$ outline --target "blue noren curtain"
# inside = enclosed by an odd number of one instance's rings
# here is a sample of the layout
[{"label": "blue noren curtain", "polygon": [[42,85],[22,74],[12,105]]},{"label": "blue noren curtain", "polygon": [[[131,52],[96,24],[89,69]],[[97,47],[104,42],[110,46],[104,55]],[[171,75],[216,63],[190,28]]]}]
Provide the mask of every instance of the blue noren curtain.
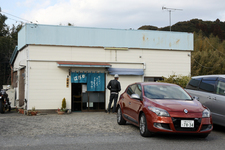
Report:
[{"label": "blue noren curtain", "polygon": [[87,83],[87,91],[105,91],[105,77],[104,73],[87,73],[75,72],[71,72],[71,83]]}]

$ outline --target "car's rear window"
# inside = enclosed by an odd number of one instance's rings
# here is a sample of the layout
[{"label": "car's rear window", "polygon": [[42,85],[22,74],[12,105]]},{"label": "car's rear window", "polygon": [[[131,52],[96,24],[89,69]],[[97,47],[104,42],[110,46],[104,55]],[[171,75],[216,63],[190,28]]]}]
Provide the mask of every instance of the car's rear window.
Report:
[{"label": "car's rear window", "polygon": [[188,89],[197,90],[200,82],[201,80],[201,78],[192,78],[186,87]]},{"label": "car's rear window", "polygon": [[167,99],[184,100],[192,100],[192,99],[181,87],[173,85],[145,85],[144,88],[144,92],[145,96],[151,99]]}]

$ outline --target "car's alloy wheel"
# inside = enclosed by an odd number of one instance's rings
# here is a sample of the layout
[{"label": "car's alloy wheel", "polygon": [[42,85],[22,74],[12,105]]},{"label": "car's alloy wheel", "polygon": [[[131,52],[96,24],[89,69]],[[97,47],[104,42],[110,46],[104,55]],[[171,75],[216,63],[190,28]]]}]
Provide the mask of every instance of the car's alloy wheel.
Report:
[{"label": "car's alloy wheel", "polygon": [[142,113],[140,119],[139,124],[140,132],[141,136],[146,137],[150,136],[153,134],[148,130],[147,125],[147,123],[146,118],[144,113]]},{"label": "car's alloy wheel", "polygon": [[117,113],[117,122],[119,125],[123,125],[126,124],[126,120],[123,118],[121,109],[119,106]]},{"label": "car's alloy wheel", "polygon": [[119,107],[117,114],[117,122],[120,122],[121,120],[121,109]]},{"label": "car's alloy wheel", "polygon": [[141,134],[144,134],[145,130],[146,126],[145,128],[145,119],[143,115],[142,115],[140,119],[140,130]]}]

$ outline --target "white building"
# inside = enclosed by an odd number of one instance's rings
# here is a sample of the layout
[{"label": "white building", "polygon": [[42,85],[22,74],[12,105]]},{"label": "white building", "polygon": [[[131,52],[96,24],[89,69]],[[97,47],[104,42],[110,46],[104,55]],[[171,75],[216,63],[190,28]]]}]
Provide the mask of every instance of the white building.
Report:
[{"label": "white building", "polygon": [[109,91],[106,87],[108,83],[113,77],[115,73],[119,74],[122,91],[123,92],[128,84],[143,81],[153,81],[164,76],[168,76],[174,74],[189,75],[191,72],[191,51],[193,51],[193,33],[140,30],[131,30],[111,29],[64,26],[26,24],[21,30],[18,35],[18,45],[15,49],[10,61],[13,71],[13,85],[16,90],[16,99],[19,103],[17,104],[23,107],[25,98],[27,101],[27,109],[30,110],[33,106],[38,110],[55,110],[61,107],[62,98],[66,98],[67,108],[73,111],[99,111],[107,109],[107,105],[109,100]]}]

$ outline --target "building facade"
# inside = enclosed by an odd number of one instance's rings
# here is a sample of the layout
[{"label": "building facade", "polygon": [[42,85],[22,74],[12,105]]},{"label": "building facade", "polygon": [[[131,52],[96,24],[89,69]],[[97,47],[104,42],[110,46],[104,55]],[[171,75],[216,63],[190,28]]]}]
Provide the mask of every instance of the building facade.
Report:
[{"label": "building facade", "polygon": [[[21,30],[18,35],[18,45],[15,49],[10,61],[13,73],[13,79],[12,83],[16,91],[16,97],[17,105],[25,107],[28,111],[34,107],[38,110],[55,110],[61,107],[62,99],[65,98],[67,103],[67,109],[71,109],[71,111],[102,111],[106,110],[109,99],[109,92],[107,89],[108,82],[112,79],[114,74],[119,74],[119,80],[121,84],[122,92],[125,90],[126,86],[134,82],[151,81],[155,81],[163,76],[167,77],[172,74],[190,75],[191,67],[191,51],[193,51],[193,33],[135,30],[108,29],[100,28],[92,28],[68,26],[39,25],[33,24],[26,24]],[[26,107],[24,102],[26,98]]]}]

